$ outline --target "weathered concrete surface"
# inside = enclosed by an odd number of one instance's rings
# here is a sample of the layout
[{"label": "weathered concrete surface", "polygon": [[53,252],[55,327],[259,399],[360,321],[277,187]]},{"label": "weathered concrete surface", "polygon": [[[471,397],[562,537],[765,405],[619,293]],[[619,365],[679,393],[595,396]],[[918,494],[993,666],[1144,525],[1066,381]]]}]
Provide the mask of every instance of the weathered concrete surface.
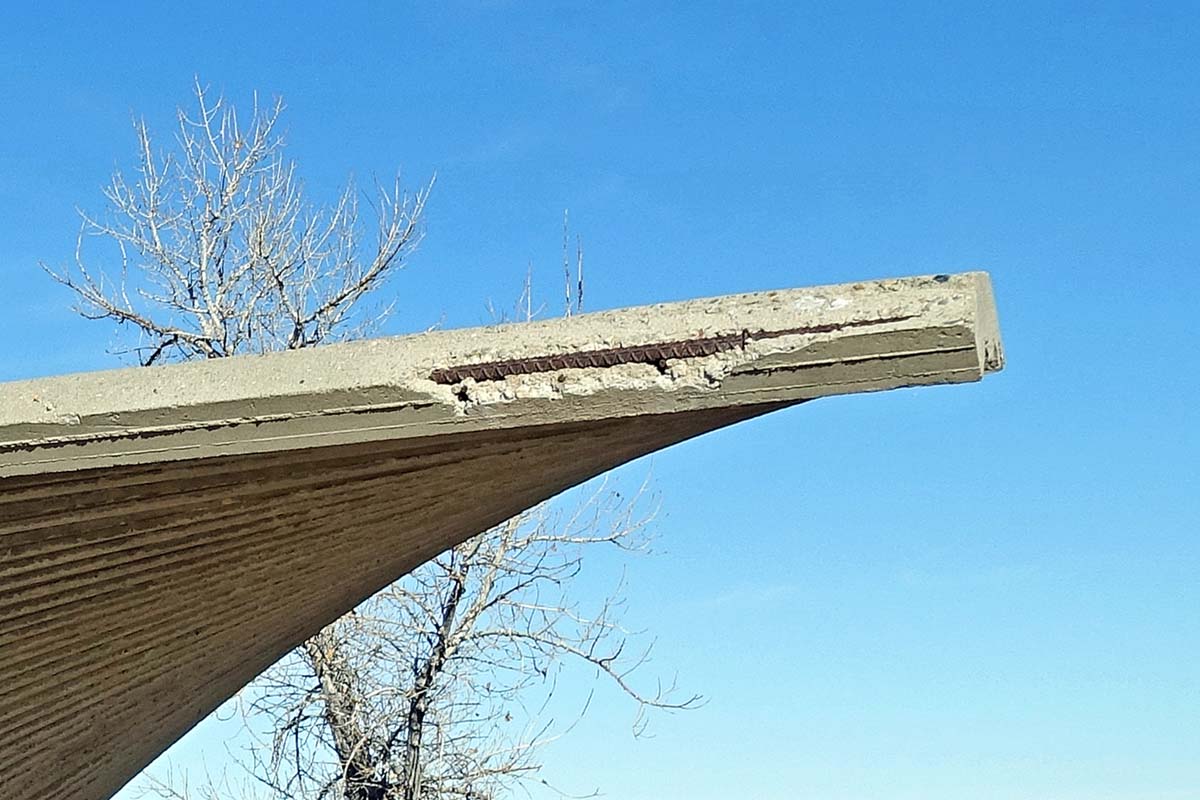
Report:
[{"label": "weathered concrete surface", "polygon": [[797,402],[827,395],[976,380],[1003,364],[988,276],[969,273],[755,294],[586,315],[571,319],[384,339],[275,355],[86,374],[0,385],[0,795],[6,798],[107,798],[168,745],[283,653],[358,602],[443,549],[601,471],[691,436]]}]

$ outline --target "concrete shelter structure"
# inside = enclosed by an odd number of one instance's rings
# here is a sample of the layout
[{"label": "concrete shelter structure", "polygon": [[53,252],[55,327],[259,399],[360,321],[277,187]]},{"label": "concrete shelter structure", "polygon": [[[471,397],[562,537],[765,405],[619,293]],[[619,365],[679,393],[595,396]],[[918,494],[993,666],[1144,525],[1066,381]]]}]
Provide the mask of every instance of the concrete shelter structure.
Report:
[{"label": "concrete shelter structure", "polygon": [[713,429],[822,396],[977,380],[1003,366],[990,280],[981,272],[759,293],[583,315],[567,319],[381,339],[268,355],[74,375],[0,385],[0,795],[7,800],[107,799],[163,750],[257,674],[327,623],[435,554],[544,499],[623,462]]}]

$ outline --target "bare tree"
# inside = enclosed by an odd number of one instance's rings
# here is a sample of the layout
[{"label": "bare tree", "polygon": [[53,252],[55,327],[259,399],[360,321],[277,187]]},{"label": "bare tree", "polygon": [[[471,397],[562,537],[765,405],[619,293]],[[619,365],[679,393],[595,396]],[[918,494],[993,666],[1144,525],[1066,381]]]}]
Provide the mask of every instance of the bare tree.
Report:
[{"label": "bare tree", "polygon": [[635,499],[623,500],[602,485],[566,518],[544,505],[448,551],[307,642],[301,650],[266,674],[248,701],[255,712],[277,721],[269,745],[261,749],[254,770],[279,797],[339,797],[366,800],[433,798],[491,798],[522,780],[538,779],[537,749],[568,729],[522,707],[521,700],[552,694],[561,662],[576,660],[610,679],[642,709],[687,707],[699,698],[672,701],[670,687],[646,695],[631,683],[630,673],[647,659],[648,649],[626,653],[626,635],[619,625],[619,603],[611,596],[590,613],[570,598],[571,581],[579,574],[583,548],[602,544],[633,550],[643,547],[646,521]]},{"label": "bare tree", "polygon": [[[133,348],[142,364],[304,347],[365,333],[388,312],[366,318],[359,303],[399,268],[420,242],[422,214],[433,180],[411,196],[401,190],[399,177],[391,188],[377,187],[375,241],[366,248],[359,212],[359,192],[351,180],[331,207],[314,207],[306,201],[294,164],[284,158],[284,141],[278,129],[282,100],[262,109],[256,100],[248,121],[242,123],[235,108],[195,84],[196,111],[178,110],[175,150],[158,154],[145,121],[137,121],[138,167],[132,180],[117,171],[104,191],[109,205],[103,217],[80,212],[83,221],[72,267],[59,270],[42,265],[52,277],[75,292],[79,314],[136,328],[140,339]],[[87,265],[83,251],[88,238],[100,238],[113,248],[121,268],[96,270]]]},{"label": "bare tree", "polygon": [[[561,665],[574,661],[611,680],[639,709],[658,708],[690,708],[699,698],[672,699],[673,686],[643,692],[630,679],[650,650],[631,651],[619,622],[619,592],[587,612],[569,594],[587,546],[643,550],[648,515],[602,486],[568,516],[542,505],[449,550],[312,638],[253,683],[241,696],[249,731],[269,730],[243,763],[268,797],[358,800],[418,800],[422,798],[492,798],[526,780],[539,780],[537,750],[569,728],[526,707],[528,698],[552,696]],[[433,181],[411,196],[395,186],[377,191],[374,240],[365,246],[357,189],[350,183],[331,207],[310,206],[277,129],[283,103],[255,107],[243,125],[235,109],[196,84],[196,111],[179,111],[175,150],[158,154],[144,121],[135,123],[139,149],[136,177],[129,181],[118,171],[104,191],[109,204],[103,217],[81,212],[83,223],[72,267],[46,270],[76,294],[78,313],[135,329],[138,341],[129,348],[143,364],[298,348],[364,334],[391,310],[365,314],[362,303],[403,265],[420,240],[422,215]],[[563,215],[568,314],[582,303],[582,246],[578,246],[573,302],[566,219]],[[119,267],[94,268],[83,251],[92,238],[104,241]],[[164,797],[189,797],[187,777],[151,780],[151,790]],[[204,780],[194,796],[214,799],[233,793],[224,781]],[[530,274],[517,315],[534,314]]]}]

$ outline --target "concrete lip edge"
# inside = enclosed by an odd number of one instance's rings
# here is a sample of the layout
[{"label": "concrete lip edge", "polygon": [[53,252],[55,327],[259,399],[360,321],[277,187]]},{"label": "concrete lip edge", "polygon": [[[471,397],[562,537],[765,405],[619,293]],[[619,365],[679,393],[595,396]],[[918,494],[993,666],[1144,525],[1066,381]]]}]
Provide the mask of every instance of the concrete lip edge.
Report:
[{"label": "concrete lip edge", "polygon": [[1004,366],[996,313],[987,273],[969,272],[737,295],[582,315],[572,318],[377,339],[298,351],[150,368],[129,368],[0,385],[0,476],[159,460],[267,451],[468,430],[547,424],[559,421],[702,409],[753,402],[800,401],[833,394],[975,380]]}]

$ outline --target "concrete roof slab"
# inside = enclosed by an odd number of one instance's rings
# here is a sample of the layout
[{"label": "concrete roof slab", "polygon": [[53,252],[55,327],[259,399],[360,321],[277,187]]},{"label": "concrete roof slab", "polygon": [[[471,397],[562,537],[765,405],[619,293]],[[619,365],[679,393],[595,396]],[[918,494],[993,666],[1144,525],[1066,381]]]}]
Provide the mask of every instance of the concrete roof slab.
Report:
[{"label": "concrete roof slab", "polygon": [[698,434],[806,400],[845,393],[977,380],[1004,364],[989,281],[981,272],[761,293],[583,315],[575,318],[365,341],[278,354],[67,376],[0,385],[0,785],[13,800],[53,796],[105,800],[187,730],[279,657],[359,602],[446,548],[611,467]]}]

